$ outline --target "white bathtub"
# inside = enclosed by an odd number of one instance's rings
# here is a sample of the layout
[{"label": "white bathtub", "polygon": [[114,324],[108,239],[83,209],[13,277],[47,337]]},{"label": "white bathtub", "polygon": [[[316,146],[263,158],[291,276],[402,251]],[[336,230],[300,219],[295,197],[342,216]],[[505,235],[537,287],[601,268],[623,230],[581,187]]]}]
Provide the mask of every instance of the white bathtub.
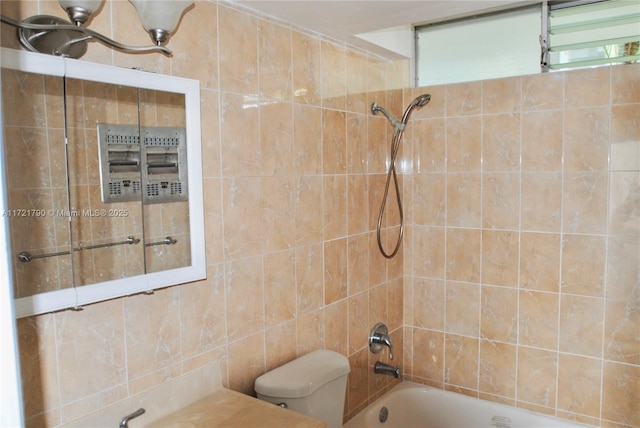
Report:
[{"label": "white bathtub", "polygon": [[[470,397],[411,382],[404,381],[359,413],[345,424],[343,428],[552,428],[587,427],[580,424],[530,412],[525,410]],[[383,408],[387,409],[388,414],[386,422],[380,422],[380,413]]]}]

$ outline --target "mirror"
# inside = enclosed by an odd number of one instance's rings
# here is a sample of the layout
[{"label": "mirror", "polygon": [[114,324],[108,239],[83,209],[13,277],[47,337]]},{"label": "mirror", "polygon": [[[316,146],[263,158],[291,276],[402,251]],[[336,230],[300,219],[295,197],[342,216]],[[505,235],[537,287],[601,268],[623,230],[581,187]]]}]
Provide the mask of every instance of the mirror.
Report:
[{"label": "mirror", "polygon": [[[3,151],[6,167],[5,189],[9,197],[7,212],[2,214],[7,217],[12,244],[14,281],[13,286],[14,297],[24,297],[61,289],[72,283],[70,272],[71,258],[69,254],[62,254],[58,257],[33,258],[30,263],[19,261],[31,259],[32,254],[64,253],[70,251],[69,222],[63,217],[54,214],[66,212],[67,205],[65,159],[63,100],[62,78],[1,68],[2,88],[4,139],[7,143]],[[22,254],[24,258],[19,260],[16,254]],[[22,103],[15,103],[15,100],[26,100]]]},{"label": "mirror", "polygon": [[7,216],[10,229],[16,313],[18,317],[64,309],[204,278],[205,274],[200,129],[199,82],[186,79],[1,48],[4,151],[7,166],[2,183],[9,195]]},{"label": "mirror", "polygon": [[[189,165],[180,164],[182,131],[185,127],[184,98],[178,94],[162,91],[154,91],[140,89],[140,121],[143,140],[149,142],[142,147],[145,159],[145,184],[147,198],[144,199],[145,272],[157,272],[190,264],[190,250],[188,188],[180,172],[188,171]],[[177,144],[170,145],[164,141],[175,137]],[[159,136],[161,131],[166,137]]]},{"label": "mirror", "polygon": [[[103,197],[103,189],[110,186],[102,180],[100,148],[100,124],[117,124],[138,127],[138,88],[64,77],[65,99],[68,171],[69,188],[70,236],[72,260],[73,283],[67,286],[82,286],[144,274],[145,270],[142,246],[143,222],[141,192],[137,193],[135,201],[111,201]],[[137,171],[137,183],[141,174]]]}]

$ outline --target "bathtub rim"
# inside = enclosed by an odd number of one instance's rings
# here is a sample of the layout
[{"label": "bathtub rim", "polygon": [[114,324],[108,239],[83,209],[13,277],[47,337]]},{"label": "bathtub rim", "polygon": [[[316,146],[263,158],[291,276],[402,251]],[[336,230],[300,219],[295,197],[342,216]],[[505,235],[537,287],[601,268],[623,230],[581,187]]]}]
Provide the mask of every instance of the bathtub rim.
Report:
[{"label": "bathtub rim", "polygon": [[591,425],[568,419],[560,418],[556,416],[530,410],[526,408],[512,406],[502,403],[483,399],[478,397],[474,397],[459,393],[408,380],[402,380],[399,384],[395,385],[371,403],[357,413],[351,418],[343,424],[343,428],[360,428],[362,425],[354,425],[354,420],[359,417],[364,420],[366,414],[372,409],[380,405],[380,401],[384,399],[389,395],[393,393],[409,389],[421,389],[431,393],[442,393],[457,399],[468,400],[478,400],[495,405],[502,406],[536,416],[541,416],[554,419],[569,424],[573,424],[577,428],[598,428],[598,425]]}]

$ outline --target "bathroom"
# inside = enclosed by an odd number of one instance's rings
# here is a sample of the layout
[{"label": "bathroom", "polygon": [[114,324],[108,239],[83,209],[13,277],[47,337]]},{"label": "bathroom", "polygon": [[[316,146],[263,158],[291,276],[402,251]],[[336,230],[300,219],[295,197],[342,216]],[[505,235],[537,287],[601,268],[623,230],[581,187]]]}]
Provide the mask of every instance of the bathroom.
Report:
[{"label": "bathroom", "polygon": [[[638,64],[411,89],[408,61],[389,61],[225,2],[196,1],[169,42],[175,56],[123,54],[94,43],[83,60],[126,67],[136,67],[200,81],[207,280],[85,306],[83,311],[68,311],[23,318],[17,322],[26,425],[55,427],[213,362],[220,362],[224,386],[253,396],[253,381],[265,372],[312,350],[329,348],[348,357],[350,364],[345,415],[349,419],[399,381],[372,373],[379,356],[368,352],[369,329],[379,321],[389,326],[396,357],[406,379],[597,426],[639,427],[640,356],[637,331],[640,320],[638,186],[640,179],[640,71]],[[392,131],[385,118],[369,113],[373,100],[398,115],[415,95],[430,92],[432,102],[413,113],[398,160],[407,225],[402,250],[389,261],[378,252],[375,231]],[[130,2],[109,0],[90,26],[107,34],[125,34],[129,44],[149,43]],[[36,14],[64,15],[56,1],[1,1],[1,14],[20,19]],[[12,28],[2,24],[1,46],[19,48]],[[398,227],[386,227],[382,238],[392,246]],[[398,213],[391,208],[385,225],[398,225]],[[140,362],[139,355],[154,355]]]}]

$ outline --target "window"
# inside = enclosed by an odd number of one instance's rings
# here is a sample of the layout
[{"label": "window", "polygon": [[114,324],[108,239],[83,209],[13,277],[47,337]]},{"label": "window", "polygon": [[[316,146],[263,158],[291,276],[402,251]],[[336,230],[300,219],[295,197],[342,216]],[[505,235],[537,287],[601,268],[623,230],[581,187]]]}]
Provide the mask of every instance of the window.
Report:
[{"label": "window", "polygon": [[415,28],[416,57],[416,85],[420,86],[479,80],[538,73],[542,71],[636,61],[640,60],[640,0],[576,0],[572,1],[546,1],[536,5],[462,19],[419,26]]},{"label": "window", "polygon": [[539,73],[540,45],[538,39],[540,32],[540,6],[535,7],[418,27],[416,27],[416,44],[417,86],[488,79],[518,75]]},{"label": "window", "polygon": [[640,1],[634,0],[610,0],[586,3],[571,6],[576,2],[568,3],[553,3],[549,5],[548,35],[548,68],[553,69],[589,66],[636,61],[640,58],[638,50],[640,42]]}]

